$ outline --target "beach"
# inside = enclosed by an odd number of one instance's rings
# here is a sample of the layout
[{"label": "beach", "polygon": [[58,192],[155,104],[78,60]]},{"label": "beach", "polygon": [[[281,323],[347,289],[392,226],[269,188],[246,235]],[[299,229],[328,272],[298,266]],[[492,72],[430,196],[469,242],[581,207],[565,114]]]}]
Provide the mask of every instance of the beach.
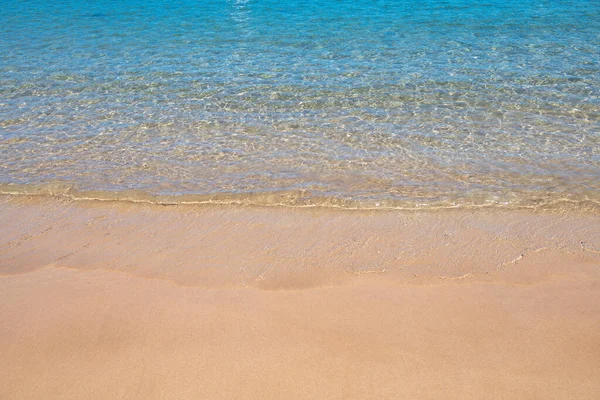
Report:
[{"label": "beach", "polygon": [[594,398],[600,390],[600,217],[592,213],[479,210],[452,210],[417,212],[365,212],[275,207],[165,206],[118,202],[79,201],[43,196],[2,196],[0,211],[1,240],[0,247],[0,351],[2,358],[0,397],[8,399],[45,398],[446,398]]},{"label": "beach", "polygon": [[7,0],[0,16],[0,399],[600,399],[600,2],[591,0],[544,2],[532,0],[375,0],[118,0],[79,1]]}]

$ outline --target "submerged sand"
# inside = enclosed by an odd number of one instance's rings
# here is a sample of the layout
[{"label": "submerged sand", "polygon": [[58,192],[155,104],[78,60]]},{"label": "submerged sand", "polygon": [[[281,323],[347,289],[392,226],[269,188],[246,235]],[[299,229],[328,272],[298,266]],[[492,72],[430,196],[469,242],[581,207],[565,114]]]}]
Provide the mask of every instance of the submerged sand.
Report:
[{"label": "submerged sand", "polygon": [[600,394],[600,218],[597,214],[485,210],[430,212],[351,212],[311,209],[228,207],[165,207],[150,205],[66,201],[54,198],[3,196],[0,205],[0,398],[145,398],[170,399],[263,398],[597,398]]}]

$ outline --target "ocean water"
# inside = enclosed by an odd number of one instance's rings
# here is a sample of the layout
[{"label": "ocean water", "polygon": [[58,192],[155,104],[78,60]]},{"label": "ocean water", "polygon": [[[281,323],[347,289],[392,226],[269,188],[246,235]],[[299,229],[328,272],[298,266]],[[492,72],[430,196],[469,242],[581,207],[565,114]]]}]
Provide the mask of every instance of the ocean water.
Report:
[{"label": "ocean water", "polygon": [[99,0],[77,1],[6,0],[0,10],[0,192],[63,194],[71,196],[178,203],[199,202],[336,206],[349,208],[522,207],[600,207],[600,2],[596,0],[549,1],[535,0],[285,0]]}]

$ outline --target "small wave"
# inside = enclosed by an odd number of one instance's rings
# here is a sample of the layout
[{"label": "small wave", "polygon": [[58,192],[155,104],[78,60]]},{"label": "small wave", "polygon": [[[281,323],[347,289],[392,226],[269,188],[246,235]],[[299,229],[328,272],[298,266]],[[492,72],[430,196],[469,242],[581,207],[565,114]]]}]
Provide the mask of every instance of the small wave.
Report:
[{"label": "small wave", "polygon": [[18,184],[0,184],[0,195],[65,198],[74,201],[88,201],[138,203],[164,206],[195,205],[279,207],[300,208],[327,208],[347,210],[384,210],[415,211],[465,209],[518,209],[559,211],[564,210],[600,213],[600,199],[568,197],[558,193],[535,193],[512,195],[509,200],[499,198],[494,193],[486,196],[480,194],[476,197],[438,198],[423,202],[423,198],[403,199],[385,198],[385,194],[377,193],[377,200],[361,198],[354,198],[350,195],[344,196],[330,196],[314,195],[310,191],[296,190],[267,191],[263,192],[188,194],[156,194],[140,190],[107,191],[103,190],[80,190],[75,185],[62,182],[54,182],[36,185]]}]

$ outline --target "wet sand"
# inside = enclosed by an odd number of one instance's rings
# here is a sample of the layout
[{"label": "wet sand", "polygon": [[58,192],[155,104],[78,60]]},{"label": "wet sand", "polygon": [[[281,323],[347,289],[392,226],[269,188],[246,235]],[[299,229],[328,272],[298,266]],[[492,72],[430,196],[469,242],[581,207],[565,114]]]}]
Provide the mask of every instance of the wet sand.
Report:
[{"label": "wet sand", "polygon": [[594,398],[600,395],[600,220],[598,214],[512,211],[349,212],[313,209],[226,207],[169,207],[119,203],[75,202],[52,198],[0,196],[0,399],[51,398],[191,398],[396,398]]}]

